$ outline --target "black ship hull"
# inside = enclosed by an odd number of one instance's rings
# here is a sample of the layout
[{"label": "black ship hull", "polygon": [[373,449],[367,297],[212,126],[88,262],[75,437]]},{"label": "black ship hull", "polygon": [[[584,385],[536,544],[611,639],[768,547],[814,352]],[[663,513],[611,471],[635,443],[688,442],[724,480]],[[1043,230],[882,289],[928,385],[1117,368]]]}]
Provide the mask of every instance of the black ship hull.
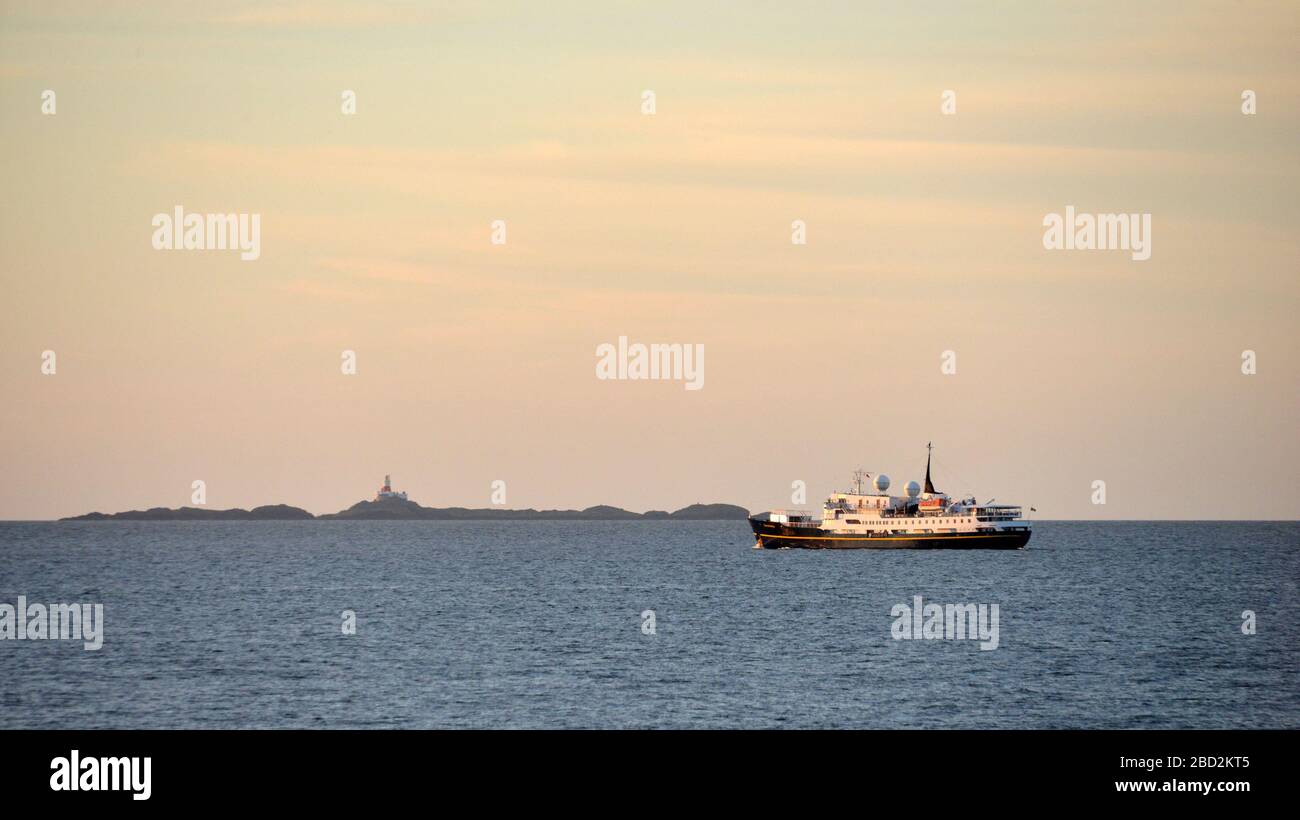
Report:
[{"label": "black ship hull", "polygon": [[750,518],[750,523],[757,539],[756,548],[775,549],[1020,549],[1025,547],[1032,533],[1028,529],[1006,532],[943,533],[907,535],[876,535],[836,533],[816,527],[798,526]]}]

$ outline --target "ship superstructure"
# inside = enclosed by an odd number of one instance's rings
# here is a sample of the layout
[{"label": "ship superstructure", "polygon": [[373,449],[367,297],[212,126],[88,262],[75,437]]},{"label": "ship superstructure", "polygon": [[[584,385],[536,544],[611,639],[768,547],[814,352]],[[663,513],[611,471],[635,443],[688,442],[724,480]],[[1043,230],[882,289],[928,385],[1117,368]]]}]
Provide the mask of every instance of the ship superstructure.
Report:
[{"label": "ship superstructure", "polygon": [[1023,518],[1020,506],[977,502],[973,496],[957,499],[935,489],[931,477],[931,461],[928,444],[924,485],[909,480],[901,497],[887,494],[892,482],[887,475],[855,471],[853,490],[832,493],[824,504],[819,521],[811,512],[799,510],[775,510],[749,518],[756,537],[755,548],[855,548],[906,549],[946,548],[975,549],[1015,549],[1024,547],[1031,535],[1031,523]]}]

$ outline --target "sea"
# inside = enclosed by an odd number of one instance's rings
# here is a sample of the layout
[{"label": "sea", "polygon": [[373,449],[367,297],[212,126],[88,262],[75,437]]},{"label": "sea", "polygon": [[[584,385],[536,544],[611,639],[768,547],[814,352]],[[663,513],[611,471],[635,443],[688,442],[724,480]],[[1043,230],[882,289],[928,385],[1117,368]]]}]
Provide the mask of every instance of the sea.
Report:
[{"label": "sea", "polygon": [[[102,604],[102,646],[87,650],[82,640],[0,640],[0,728],[1300,728],[1300,522],[1037,522],[1029,548],[1018,551],[758,551],[745,521],[509,522],[304,521],[300,522],[0,522],[0,604]],[[996,605],[996,643],[941,628],[911,630],[918,595],[922,605],[983,606],[989,630]]]}]

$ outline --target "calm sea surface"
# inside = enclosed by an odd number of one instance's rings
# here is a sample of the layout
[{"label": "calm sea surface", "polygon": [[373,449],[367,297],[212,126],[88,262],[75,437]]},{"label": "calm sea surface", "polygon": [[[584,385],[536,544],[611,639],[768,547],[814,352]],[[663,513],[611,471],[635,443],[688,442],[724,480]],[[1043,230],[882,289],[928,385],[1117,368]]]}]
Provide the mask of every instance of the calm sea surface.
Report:
[{"label": "calm sea surface", "polygon": [[[745,522],[114,522],[0,524],[0,603],[103,603],[105,621],[103,649],[87,652],[80,641],[0,641],[0,728],[331,727],[1300,727],[1300,523],[1038,523],[1029,549],[1017,552],[755,551]],[[891,608],[917,595],[927,602],[999,604],[999,647],[986,652],[971,640],[893,640]],[[342,611],[356,611],[357,634],[342,635]],[[1242,610],[1255,611],[1257,634],[1242,634]],[[654,610],[656,634],[643,634],[641,612]]]}]

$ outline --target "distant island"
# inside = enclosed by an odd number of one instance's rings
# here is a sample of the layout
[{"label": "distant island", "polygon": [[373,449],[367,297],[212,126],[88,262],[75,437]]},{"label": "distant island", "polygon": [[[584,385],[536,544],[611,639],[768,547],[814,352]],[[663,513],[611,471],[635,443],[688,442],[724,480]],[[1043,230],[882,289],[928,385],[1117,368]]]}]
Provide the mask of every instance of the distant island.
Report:
[{"label": "distant island", "polygon": [[222,510],[216,510],[192,507],[184,507],[173,509],[160,507],[109,514],[94,512],[83,515],[59,519],[63,521],[103,521],[112,520],[181,521],[234,520],[313,520],[315,516],[303,509],[283,504],[260,506],[248,511],[240,508]]},{"label": "distant island", "polygon": [[653,510],[642,514],[607,505],[599,505],[580,510],[551,510],[449,507],[451,508],[430,508],[402,498],[389,497],[359,502],[346,510],[316,517],[325,520],[538,520],[542,519],[551,520],[744,520],[750,515],[745,508],[728,504],[696,504],[671,512]]},{"label": "distant island", "polygon": [[694,504],[671,512],[655,510],[638,513],[607,505],[599,505],[580,510],[550,510],[452,507],[444,508],[425,507],[406,498],[404,493],[393,493],[387,481],[374,500],[360,502],[340,512],[316,516],[303,509],[283,504],[259,506],[249,510],[241,509],[214,510],[192,507],[173,509],[161,507],[107,514],[98,512],[60,519],[64,521],[235,521],[332,520],[565,520],[590,521],[645,520],[744,520],[750,514],[745,508],[729,504]]}]

